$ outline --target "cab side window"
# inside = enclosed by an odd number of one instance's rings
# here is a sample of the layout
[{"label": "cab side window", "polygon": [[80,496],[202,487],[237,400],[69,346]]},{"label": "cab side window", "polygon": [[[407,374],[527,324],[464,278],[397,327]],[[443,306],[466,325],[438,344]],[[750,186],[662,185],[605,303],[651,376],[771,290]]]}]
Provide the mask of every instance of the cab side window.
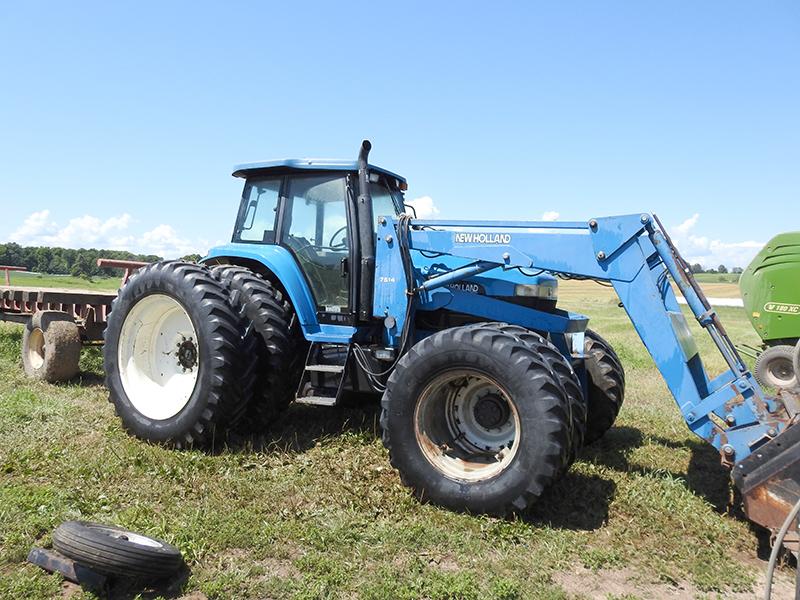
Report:
[{"label": "cab side window", "polygon": [[370,194],[372,199],[374,228],[377,233],[378,219],[381,217],[394,217],[397,213],[390,191],[385,186],[375,183],[370,183]]},{"label": "cab side window", "polygon": [[281,184],[281,178],[248,181],[245,186],[240,212],[233,238],[233,242],[253,242],[273,244],[276,238],[275,232],[276,214]]}]

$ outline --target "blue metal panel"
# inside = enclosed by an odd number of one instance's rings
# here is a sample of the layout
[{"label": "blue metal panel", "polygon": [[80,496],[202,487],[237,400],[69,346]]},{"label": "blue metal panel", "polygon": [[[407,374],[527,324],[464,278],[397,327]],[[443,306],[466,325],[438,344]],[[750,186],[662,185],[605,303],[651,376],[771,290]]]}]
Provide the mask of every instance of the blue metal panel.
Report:
[{"label": "blue metal panel", "polygon": [[314,333],[310,333],[305,336],[308,341],[314,342],[335,343],[346,344],[352,342],[354,337],[358,332],[357,328],[349,326],[326,324],[319,324],[319,331]]},{"label": "blue metal panel", "polygon": [[286,290],[297,314],[301,325],[306,336],[320,331],[316,313],[316,306],[310,289],[295,259],[289,251],[281,246],[265,244],[252,244],[230,243],[212,248],[204,261],[217,258],[228,258],[233,259],[240,258],[258,262],[274,273]]},{"label": "blue metal panel", "polygon": [[385,330],[384,335],[384,340],[386,344],[393,347],[397,346],[404,327],[406,326],[405,317],[408,299],[406,294],[407,286],[401,255],[396,239],[396,231],[395,222],[391,220],[379,221],[376,249],[376,271],[374,281],[373,308],[373,316],[384,319]]},{"label": "blue metal panel", "polygon": [[570,333],[584,331],[589,321],[588,317],[577,313],[562,311],[547,312],[513,304],[494,298],[454,289],[444,289],[440,288],[430,293],[430,301],[423,301],[419,306],[419,310],[433,310],[444,307],[454,311],[473,315],[489,321],[501,321],[518,325],[531,329],[556,333]]},{"label": "blue metal panel", "polygon": [[[241,164],[234,166],[233,176],[240,177],[246,177],[254,171],[262,171],[274,169],[319,170],[352,171],[358,171],[358,166],[356,161],[329,159],[306,158],[308,159],[280,159]],[[405,183],[405,178],[392,172],[377,166],[369,165],[371,171],[381,173]]]},{"label": "blue metal panel", "polygon": [[[572,274],[579,274],[600,278],[606,278],[606,274],[595,258],[591,239],[588,233],[588,225],[582,224],[575,230],[564,232],[563,230],[547,228],[541,232],[511,232],[504,238],[497,238],[497,243],[474,242],[463,235],[471,232],[451,231],[414,230],[411,234],[411,247],[416,250],[432,252],[443,252],[458,257],[495,262],[499,265],[514,266]],[[425,221],[415,222],[415,225],[427,225],[432,222]],[[493,222],[486,227],[501,227]]]}]

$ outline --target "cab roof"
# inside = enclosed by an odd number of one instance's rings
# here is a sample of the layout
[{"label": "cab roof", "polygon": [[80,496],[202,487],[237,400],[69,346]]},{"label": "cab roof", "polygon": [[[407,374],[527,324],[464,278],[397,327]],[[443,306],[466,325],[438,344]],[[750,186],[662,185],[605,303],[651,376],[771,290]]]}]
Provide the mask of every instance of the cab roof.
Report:
[{"label": "cab roof", "polygon": [[[302,158],[304,159],[287,159],[271,160],[235,165],[232,175],[236,177],[246,178],[253,172],[263,172],[273,170],[304,170],[347,171],[358,171],[357,161],[332,159]],[[405,178],[390,171],[371,164],[369,166],[370,171],[377,172],[396,179],[403,183],[407,183]]]}]

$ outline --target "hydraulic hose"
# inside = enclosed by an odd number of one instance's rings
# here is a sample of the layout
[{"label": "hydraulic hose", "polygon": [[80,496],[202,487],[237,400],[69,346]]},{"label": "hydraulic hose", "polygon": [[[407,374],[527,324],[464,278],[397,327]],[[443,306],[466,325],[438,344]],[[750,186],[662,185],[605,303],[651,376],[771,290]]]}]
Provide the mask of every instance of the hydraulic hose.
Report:
[{"label": "hydraulic hose", "polygon": [[766,573],[766,578],[763,599],[770,600],[771,596],[773,577],[777,559],[785,537],[791,525],[795,522],[800,511],[800,500],[798,500],[782,525],[775,539],[770,556]]}]

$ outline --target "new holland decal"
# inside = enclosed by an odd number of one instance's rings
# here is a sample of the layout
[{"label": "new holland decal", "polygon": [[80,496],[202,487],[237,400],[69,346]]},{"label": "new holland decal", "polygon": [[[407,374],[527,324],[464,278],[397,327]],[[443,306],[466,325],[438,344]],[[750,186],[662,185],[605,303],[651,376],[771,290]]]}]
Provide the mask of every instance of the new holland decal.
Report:
[{"label": "new holland decal", "polygon": [[454,235],[454,243],[467,244],[483,244],[506,245],[511,243],[511,234],[503,233],[485,233],[463,232],[456,232]]}]

